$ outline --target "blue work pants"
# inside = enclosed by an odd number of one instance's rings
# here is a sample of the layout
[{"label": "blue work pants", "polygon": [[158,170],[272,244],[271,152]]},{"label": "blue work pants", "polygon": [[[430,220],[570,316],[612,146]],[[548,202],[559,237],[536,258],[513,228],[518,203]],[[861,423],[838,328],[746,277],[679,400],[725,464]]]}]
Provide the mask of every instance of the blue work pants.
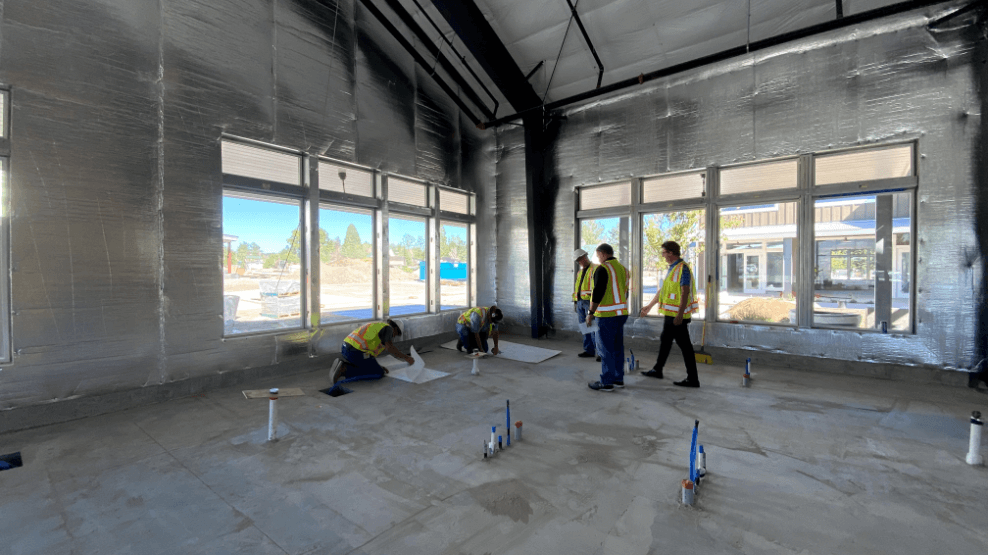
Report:
[{"label": "blue work pants", "polygon": [[[583,335],[583,351],[591,354],[596,354],[596,339],[592,333]],[[587,315],[589,311],[590,304],[590,300],[579,300],[577,303],[577,313],[581,323],[585,323]]]},{"label": "blue work pants", "polygon": [[345,361],[348,365],[345,375],[347,379],[355,378],[370,379],[382,378],[384,374],[384,370],[373,356],[368,356],[364,358],[365,353],[347,343],[344,342],[342,346],[342,354]]},{"label": "blue work pants", "polygon": [[470,331],[469,327],[463,324],[457,323],[456,330],[464,347],[465,347],[468,353],[472,353],[474,350],[478,349],[486,353],[488,352],[488,334],[485,330],[479,333],[482,344],[477,346],[474,333]]},{"label": "blue work pants", "polygon": [[624,326],[628,319],[628,315],[604,317],[595,318],[600,330],[596,333],[597,341],[597,354],[601,357],[602,371],[600,378],[601,383],[606,385],[624,381],[624,349],[623,332]]}]

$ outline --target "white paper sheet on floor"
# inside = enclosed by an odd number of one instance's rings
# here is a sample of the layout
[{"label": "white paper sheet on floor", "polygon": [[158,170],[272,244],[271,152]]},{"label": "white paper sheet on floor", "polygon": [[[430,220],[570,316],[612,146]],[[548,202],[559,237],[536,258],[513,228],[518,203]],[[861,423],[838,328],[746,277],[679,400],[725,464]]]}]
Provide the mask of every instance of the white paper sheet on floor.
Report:
[{"label": "white paper sheet on floor", "polygon": [[397,359],[389,355],[377,359],[379,364],[390,371],[386,376],[412,383],[420,384],[449,375],[449,373],[426,368],[423,360],[413,347],[411,349],[411,355],[414,361],[413,365],[408,365],[405,361]]},{"label": "white paper sheet on floor", "polygon": [[[523,344],[514,343],[501,340],[499,343],[500,354],[492,358],[505,358],[511,360],[535,364],[545,361],[561,353],[561,351],[546,349]],[[448,349],[456,350],[457,340],[441,344],[441,347]],[[493,346],[491,341],[489,346]]]}]

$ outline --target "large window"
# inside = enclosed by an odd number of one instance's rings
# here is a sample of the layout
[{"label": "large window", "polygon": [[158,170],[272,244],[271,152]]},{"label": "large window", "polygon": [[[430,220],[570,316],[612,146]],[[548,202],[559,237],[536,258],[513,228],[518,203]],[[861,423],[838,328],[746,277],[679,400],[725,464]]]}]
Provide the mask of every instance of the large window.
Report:
[{"label": "large window", "polygon": [[319,210],[320,264],[320,323],[333,323],[342,321],[371,319],[374,315],[374,216],[371,210],[323,204]]},{"label": "large window", "polygon": [[440,228],[440,276],[441,310],[464,308],[468,307],[469,271],[468,264],[469,258],[469,226],[465,224],[443,222]]},{"label": "large window", "polygon": [[798,250],[797,230],[798,202],[786,202],[761,205],[723,207],[719,209],[719,263],[717,319],[723,321],[785,324],[795,324],[797,305],[794,286],[796,275],[794,262],[797,258]]},{"label": "large window", "polygon": [[223,278],[224,308],[224,331],[226,335],[302,327],[303,304],[301,282],[304,235],[301,231],[301,204],[299,200],[255,193],[226,190],[223,196],[223,235],[224,249],[219,261]]},{"label": "large window", "polygon": [[[703,277],[707,275],[705,264],[705,219],[706,209],[700,209],[642,215],[642,297],[643,305],[648,303],[655,297],[668,273],[668,266],[661,254],[663,242],[676,241],[681,246],[681,255],[692,271],[696,283],[697,295],[700,306],[698,312],[691,316],[696,319],[703,319],[706,305],[706,281]],[[648,316],[659,316],[659,307],[657,303],[649,312]]]},{"label": "large window", "polygon": [[425,219],[408,216],[399,216],[391,215],[388,221],[388,233],[390,249],[389,278],[389,314],[394,315],[404,315],[428,312],[428,276],[429,268],[427,252],[427,223]]}]

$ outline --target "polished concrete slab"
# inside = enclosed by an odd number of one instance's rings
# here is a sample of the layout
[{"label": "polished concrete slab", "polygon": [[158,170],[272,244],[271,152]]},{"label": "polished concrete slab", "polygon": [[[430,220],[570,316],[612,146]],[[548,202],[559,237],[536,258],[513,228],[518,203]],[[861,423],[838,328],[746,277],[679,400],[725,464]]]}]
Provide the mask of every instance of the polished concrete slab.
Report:
[{"label": "polished concrete slab", "polygon": [[[333,399],[316,391],[329,385],[324,371],[262,381],[121,412],[0,435],[0,454],[21,450],[25,466],[0,473],[0,554],[314,553],[399,554],[892,553],[988,553],[988,469],[965,465],[970,411],[988,412],[988,394],[981,390],[755,366],[753,387],[741,389],[739,366],[700,366],[701,389],[684,391],[670,383],[685,376],[681,359],[671,358],[665,381],[628,375],[626,389],[611,393],[592,392],[585,384],[599,373],[599,363],[575,357],[579,343],[510,336],[510,340],[564,351],[538,366],[498,359],[481,361],[481,375],[470,376],[471,362],[460,353],[436,348],[422,356],[430,367],[452,375],[421,385],[390,379],[349,384],[354,393]],[[680,505],[680,480],[686,476],[691,427],[697,418],[710,472],[693,507]],[[240,390],[300,386],[307,395],[279,400],[281,440],[267,443],[267,400],[246,400]],[[482,460],[482,443],[496,424],[503,433],[506,399],[511,401],[512,419],[524,421],[524,438],[491,461]],[[655,353],[638,353],[649,364]]]}]

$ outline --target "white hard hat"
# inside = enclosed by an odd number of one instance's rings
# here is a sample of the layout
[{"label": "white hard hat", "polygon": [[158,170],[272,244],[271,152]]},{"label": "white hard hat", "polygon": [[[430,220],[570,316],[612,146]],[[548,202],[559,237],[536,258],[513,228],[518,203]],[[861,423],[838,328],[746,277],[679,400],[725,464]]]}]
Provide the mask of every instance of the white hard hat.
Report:
[{"label": "white hard hat", "polygon": [[588,254],[585,250],[581,249],[576,249],[573,254],[574,260],[578,260],[580,258],[584,256],[587,256]]}]

